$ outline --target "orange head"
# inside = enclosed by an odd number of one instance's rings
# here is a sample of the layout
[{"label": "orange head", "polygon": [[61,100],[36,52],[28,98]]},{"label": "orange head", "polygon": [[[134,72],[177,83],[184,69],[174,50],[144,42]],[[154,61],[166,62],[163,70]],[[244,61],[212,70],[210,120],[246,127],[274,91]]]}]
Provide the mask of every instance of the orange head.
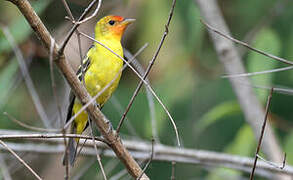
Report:
[{"label": "orange head", "polygon": [[109,15],[111,16],[106,16],[99,20],[96,25],[95,30],[95,38],[98,40],[103,38],[110,39],[114,38],[120,41],[123,34],[125,30],[128,25],[135,21],[135,19],[126,19],[120,16]]}]

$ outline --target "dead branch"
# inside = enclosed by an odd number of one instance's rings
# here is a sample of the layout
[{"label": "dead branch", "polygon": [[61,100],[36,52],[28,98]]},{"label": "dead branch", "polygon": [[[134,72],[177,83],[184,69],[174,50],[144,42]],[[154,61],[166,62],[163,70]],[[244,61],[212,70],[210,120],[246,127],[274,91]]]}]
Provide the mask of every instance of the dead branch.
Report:
[{"label": "dead branch", "polygon": [[[161,144],[155,144],[153,147],[155,156],[153,157],[153,161],[163,161],[181,163],[188,163],[188,164],[216,166],[225,167],[238,170],[249,173],[253,165],[254,159],[252,158],[244,157],[209,151],[174,147]],[[0,135],[0,140],[19,139],[27,139],[27,141],[22,141],[22,143],[13,143],[7,142],[7,145],[15,151],[18,152],[49,153],[55,154],[64,152],[63,134],[34,134],[34,132],[30,132],[14,130],[0,130],[0,134],[7,134],[5,135]],[[150,158],[150,152],[152,148],[152,144],[144,141],[124,140],[123,143],[128,150],[129,150],[135,159],[146,160]],[[293,175],[293,167],[287,164],[284,169],[276,168],[261,160],[257,162],[255,174],[266,177],[274,174]],[[96,156],[96,153],[93,147],[93,143],[90,136],[67,134],[66,137],[78,137],[82,139],[88,139],[81,153],[84,155],[91,155]],[[97,139],[97,145],[102,156],[115,157],[115,155],[109,146]],[[46,144],[49,137],[52,140]],[[37,139],[38,141],[32,141]],[[43,143],[40,144],[39,141]]]},{"label": "dead branch", "polygon": [[[136,178],[141,174],[142,170],[137,163],[123,145],[121,141],[119,136],[117,136],[116,132],[110,128],[107,118],[102,114],[100,110],[96,108],[92,103],[86,109],[90,117],[96,124],[100,132],[107,141],[117,156],[125,166],[129,173],[135,178]],[[60,52],[59,47],[56,43],[53,49],[54,62],[63,74],[67,80],[71,87],[73,91],[78,98],[82,104],[86,104],[91,99],[85,88],[79,81],[76,76],[73,70],[66,59],[63,53],[64,46],[64,42]],[[27,0],[8,0],[13,3],[14,3],[25,17],[28,22],[48,51],[50,50],[52,37],[44,25]],[[142,180],[143,179],[150,179],[144,174]],[[73,26],[77,28],[77,23]]]},{"label": "dead branch", "polygon": [[[234,78],[229,78],[244,114],[246,120],[252,128],[256,138],[260,137],[261,121],[264,116],[264,111],[261,105],[252,89],[250,81],[247,77],[240,77],[236,79]],[[220,61],[223,65],[227,74],[233,74],[246,73],[240,57],[233,43],[230,41],[221,37],[213,31],[209,31],[209,34],[212,40],[214,45]],[[197,0],[195,1],[199,6],[201,15],[207,23],[212,25],[218,30],[230,36],[230,33],[221,12],[219,8],[216,0]],[[263,151],[269,159],[275,162],[281,162],[283,159],[283,155],[282,151],[269,123],[268,122],[266,129],[266,135],[263,140],[262,145],[263,143],[262,149]],[[288,179],[285,177],[280,177],[277,179]],[[240,82],[246,86],[241,86]],[[283,63],[288,62],[286,61],[282,61]]]}]

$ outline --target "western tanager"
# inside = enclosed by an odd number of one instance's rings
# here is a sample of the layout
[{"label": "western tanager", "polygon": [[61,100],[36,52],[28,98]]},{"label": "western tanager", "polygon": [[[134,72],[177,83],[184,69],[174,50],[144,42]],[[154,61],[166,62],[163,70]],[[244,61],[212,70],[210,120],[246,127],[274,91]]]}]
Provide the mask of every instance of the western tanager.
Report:
[{"label": "western tanager", "polygon": [[[121,69],[123,65],[123,61],[118,57],[107,49],[96,42],[94,42],[93,46],[88,50],[86,58],[83,62],[84,78],[85,86],[90,95],[93,97],[103,89],[108,84],[115,78],[116,78],[113,82],[96,100],[98,107],[103,107],[104,103],[110,98],[112,94],[115,90],[120,80],[121,74]],[[123,51],[121,43],[121,39],[124,32],[127,26],[132,23],[136,19],[125,19],[120,16],[114,16],[113,15],[104,17],[98,21],[95,27],[95,39],[103,44],[112,50],[117,54],[123,57]],[[81,134],[85,129],[87,125],[88,121],[88,116],[87,112],[83,111],[76,117],[71,126],[71,133]],[[82,105],[72,92],[70,98],[70,104],[68,108],[68,112],[66,122],[75,114],[79,112],[82,107]],[[69,159],[71,166],[74,163],[79,139],[77,137],[75,141],[71,138],[68,145],[69,151]],[[77,73],[77,75],[80,81],[82,80],[82,76],[81,67],[80,67]],[[66,160],[67,158],[63,159]]]}]

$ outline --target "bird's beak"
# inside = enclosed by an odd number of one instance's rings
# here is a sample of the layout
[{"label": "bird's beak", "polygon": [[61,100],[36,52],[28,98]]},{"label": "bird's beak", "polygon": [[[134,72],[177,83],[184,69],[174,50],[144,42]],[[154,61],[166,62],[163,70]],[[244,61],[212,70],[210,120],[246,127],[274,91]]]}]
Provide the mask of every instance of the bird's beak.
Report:
[{"label": "bird's beak", "polygon": [[126,26],[134,22],[135,21],[137,20],[135,19],[124,19],[122,22],[122,24]]}]

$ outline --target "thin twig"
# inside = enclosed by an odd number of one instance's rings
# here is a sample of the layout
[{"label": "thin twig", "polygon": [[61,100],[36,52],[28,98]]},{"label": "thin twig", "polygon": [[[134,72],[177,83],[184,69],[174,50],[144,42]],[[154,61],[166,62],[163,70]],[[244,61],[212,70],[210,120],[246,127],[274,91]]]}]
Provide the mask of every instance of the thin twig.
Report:
[{"label": "thin twig", "polygon": [[[287,0],[285,0],[280,1],[276,1],[273,5],[273,6],[269,8],[269,9],[266,13],[256,24],[245,36],[243,40],[243,42],[247,42],[249,44],[261,30],[270,25],[276,18],[277,17],[283,14],[286,11],[280,10],[283,9],[285,7],[288,2]],[[239,53],[241,57],[247,52],[247,48],[241,47],[239,47]]]},{"label": "thin twig", "polygon": [[[108,141],[111,148],[119,159],[121,161],[132,177],[137,178],[140,174],[142,170],[138,164],[129,152],[122,143],[119,135],[118,137],[116,131],[112,130],[109,131],[109,121],[101,111],[91,104],[86,110],[91,118],[95,123],[103,137]],[[65,56],[64,55],[63,50],[59,51],[59,46],[57,43],[54,47],[54,61],[57,66],[63,74],[70,85],[73,91],[82,104],[86,104],[91,99],[89,94],[79,81]],[[24,16],[40,40],[49,51],[51,42],[51,35],[41,20],[32,7],[29,1],[15,0],[8,0],[15,4],[20,11]],[[149,179],[144,173],[144,179]],[[74,31],[75,29],[71,30]]]},{"label": "thin twig", "polygon": [[13,155],[29,170],[37,179],[42,180],[42,179],[29,165],[22,159],[10,148],[1,140],[0,139],[0,144],[1,144]]},{"label": "thin twig", "polygon": [[[64,51],[64,49],[72,35],[78,27],[80,25],[79,23],[75,23],[72,28],[66,36],[63,42],[62,42],[60,47],[58,51],[59,51],[59,54],[62,54]],[[98,4],[97,9],[99,9],[101,5],[102,0],[97,0],[93,0],[89,5],[84,11],[80,17],[79,16],[78,22],[82,21],[89,12],[93,7],[97,1],[98,1]]]},{"label": "thin twig", "polygon": [[101,158],[98,151],[96,141],[95,142],[94,137],[92,125],[92,122],[89,118],[88,122],[89,122],[91,136],[92,138],[93,143],[94,141],[93,145],[96,153],[96,157],[102,173],[104,180],[107,180],[106,174],[102,163],[101,160]]},{"label": "thin twig", "polygon": [[88,170],[95,162],[95,159],[91,159],[88,163],[88,161],[82,165],[77,173],[73,178],[72,176],[72,180],[80,180],[81,178]]},{"label": "thin twig", "polygon": [[[0,140],[11,139],[43,139],[60,138],[64,138],[64,135],[67,138],[71,138],[88,139],[92,139],[92,137],[90,136],[75,134],[14,134],[12,135],[0,135]],[[93,138],[97,141],[100,141],[106,144],[108,144],[108,142],[103,138],[99,137],[95,137]]]},{"label": "thin twig", "polygon": [[174,161],[173,160],[171,164],[172,166],[171,178],[169,179],[174,180],[175,180],[175,168],[176,162]]},{"label": "thin twig", "polygon": [[[80,33],[78,29],[76,28],[75,32],[77,37],[78,42],[78,46],[80,58],[81,75],[81,80],[82,78],[83,85],[85,85],[84,77],[84,73],[83,58],[82,52],[81,43]],[[66,0],[62,0],[62,2],[69,16],[69,19],[72,23],[75,22],[75,18],[74,18],[70,9]],[[97,11],[99,8],[96,9],[96,10]]]},{"label": "thin twig", "polygon": [[53,52],[55,41],[52,37],[51,42],[51,44],[49,57],[50,69],[51,85],[53,93],[53,94],[57,107],[59,122],[60,127],[62,127],[62,118],[63,120],[62,116],[61,109],[61,104],[57,95],[57,92],[55,79],[53,65]]},{"label": "thin twig", "polygon": [[43,106],[41,102],[37,92],[30,75],[26,65],[25,62],[23,55],[21,51],[15,42],[15,41],[8,28],[4,26],[1,26],[2,30],[8,41],[12,47],[19,65],[20,69],[25,81],[26,85],[31,96],[36,109],[41,119],[46,127],[50,127],[49,119],[48,118],[46,114]]},{"label": "thin twig", "polygon": [[[165,26],[165,30],[163,34],[160,42],[157,49],[154,54],[154,55],[150,61],[145,73],[143,77],[143,80],[145,80],[151,69],[154,64],[155,60],[156,60],[164,42],[166,37],[167,36],[169,31],[169,27],[171,20],[173,16],[174,8],[175,8],[176,0],[173,0],[169,15],[167,22]],[[117,128],[117,132],[118,134],[125,118],[131,107],[143,84],[143,81],[140,81],[135,91],[132,96],[128,105],[124,113],[121,118]],[[178,146],[180,146],[180,142],[178,133],[177,133],[176,134],[177,142]],[[176,128],[175,122],[172,122],[173,125],[176,130],[175,131],[177,132],[177,127]]]},{"label": "thin twig", "polygon": [[257,153],[257,157],[267,163],[276,168],[283,169],[285,168],[286,162],[286,153],[284,153],[284,156],[283,161],[281,166],[276,164],[273,162],[267,160],[258,154]]},{"label": "thin twig", "polygon": [[[147,93],[147,97],[150,113],[151,122],[152,130],[152,135],[156,142],[158,143],[160,142],[159,138],[157,125],[156,118],[155,110],[154,97],[149,89],[148,89],[146,85],[145,88]],[[132,62],[130,62],[137,70],[140,74],[141,75],[145,74],[145,70],[136,58],[134,58]],[[128,59],[132,59],[133,57],[133,55],[126,49],[124,49],[124,56]],[[147,84],[151,84],[147,76],[145,80],[149,83]],[[127,127],[128,121],[127,116],[126,118],[126,125]],[[123,112],[122,110],[121,115]]]},{"label": "thin twig", "polygon": [[102,0],[100,0],[98,4],[96,9],[95,10],[93,14],[92,14],[88,17],[80,21],[74,23],[79,24],[80,24],[84,23],[88,21],[97,15],[102,3]]},{"label": "thin twig", "polygon": [[99,44],[111,52],[125,62],[126,65],[131,68],[131,69],[137,76],[146,86],[162,107],[165,112],[169,118],[174,129],[176,137],[176,139],[179,143],[179,134],[177,128],[177,127],[173,118],[167,108],[156,94],[155,92],[148,82],[135,70],[132,65],[130,65],[128,61],[127,61],[122,57],[106,46],[100,42],[91,37],[86,34],[82,32],[79,32],[83,35],[93,41]]},{"label": "thin twig", "polygon": [[35,131],[44,132],[61,132],[61,129],[50,129],[35,127],[24,123],[18,120],[14,117],[8,113],[7,112],[3,112],[3,114],[7,116],[10,120],[27,129]]},{"label": "thin twig", "polygon": [[266,124],[268,117],[269,110],[271,102],[272,97],[274,90],[274,88],[271,88],[271,90],[268,96],[265,112],[264,122],[263,123],[260,136],[259,139],[258,144],[255,155],[255,158],[252,170],[250,176],[250,180],[253,180],[255,170],[258,158],[258,156],[257,156],[259,153],[263,137],[265,129]]},{"label": "thin twig", "polygon": [[77,152],[76,156],[77,158],[80,154],[83,148],[87,141],[87,140],[86,138],[80,147],[78,153]]},{"label": "thin twig", "polygon": [[[244,116],[246,120],[252,128],[256,138],[260,136],[261,123],[258,121],[264,118],[264,110],[261,104],[256,95],[253,91],[251,83],[247,77],[243,77],[240,79],[230,78],[229,80],[238,100]],[[245,69],[242,61],[236,48],[234,43],[230,40],[222,37],[218,34],[210,30],[208,30],[209,35],[212,41],[219,60],[222,64],[227,74],[231,74],[244,73]],[[198,5],[201,15],[205,21],[214,26],[222,32],[230,36],[229,28],[226,23],[220,8],[217,0],[194,0]],[[278,161],[283,158],[283,154],[273,130],[269,123],[268,123],[266,127],[266,135],[263,139],[262,145],[262,149],[264,153],[270,160],[274,161]],[[288,178],[277,175],[276,179],[284,180]],[[239,82],[247,85],[244,87],[240,86]]]},{"label": "thin twig", "polygon": [[[114,108],[120,115],[123,114],[123,109],[121,104],[115,95],[113,95],[110,100]],[[126,127],[128,131],[129,134],[135,137],[140,138],[141,138],[137,131],[136,130],[131,123],[131,122],[126,116],[127,121],[126,122]]]},{"label": "thin twig", "polygon": [[153,159],[154,155],[154,145],[155,141],[153,138],[152,141],[151,152],[150,157],[147,163],[143,169],[142,173],[141,174],[137,179],[138,180],[140,180],[142,176],[145,172],[146,170],[149,166]]},{"label": "thin twig", "polygon": [[122,177],[126,174],[127,174],[127,171],[124,169],[121,170],[121,171],[112,176],[109,180],[121,180]]},{"label": "thin twig", "polygon": [[[194,149],[190,149],[179,147],[168,146],[161,144],[155,144],[154,147],[156,154],[153,158],[153,161],[161,161],[170,162],[174,161],[177,163],[191,164],[195,165],[217,167],[222,167],[234,169],[243,172],[250,172],[253,165],[254,159],[252,158],[228,154],[210,151]],[[7,145],[17,152],[24,152],[52,154],[59,154],[64,152],[64,148],[62,140],[63,137],[60,133],[59,141],[52,141],[45,143],[40,144],[39,142],[34,143],[33,141],[21,141],[21,143],[7,143]],[[140,140],[139,141],[131,140],[123,140],[123,143],[131,153],[135,159],[140,160],[144,160],[150,157],[149,151],[145,151],[148,149],[151,149],[151,143]],[[283,169],[276,168],[263,161],[259,160],[257,164],[257,168],[254,174],[264,177],[272,176],[273,174],[288,175],[293,175],[293,166],[288,165]],[[93,141],[88,141],[89,142],[85,147],[81,153],[85,155],[96,156],[95,150],[93,148]],[[113,152],[108,146],[102,143],[98,145],[103,149],[103,156],[112,157],[116,158]],[[23,133],[22,131],[16,130],[10,130],[2,131],[0,129],[0,133],[14,134]],[[90,140],[91,137],[87,138]]]},{"label": "thin twig", "polygon": [[0,166],[2,174],[4,180],[12,180],[12,178],[9,170],[7,166],[7,162],[6,164],[5,159],[2,153],[0,155]]},{"label": "thin twig", "polygon": [[236,43],[246,47],[251,50],[268,57],[278,61],[289,65],[293,65],[293,62],[277,56],[270,54],[258,49],[254,48],[248,44],[244,42],[243,42],[223,33],[220,31],[216,29],[207,23],[202,19],[200,20],[203,25],[204,25],[210,30],[230,40]]},{"label": "thin twig", "polygon": [[72,20],[74,20],[73,14],[72,13],[70,9],[66,0],[62,0],[62,2],[68,15],[69,15]]},{"label": "thin twig", "polygon": [[[114,83],[119,76],[119,74],[127,67],[126,63],[119,71],[111,81],[100,91],[93,97],[92,97],[90,101],[84,105],[83,105],[81,109],[71,117],[65,125],[64,127],[65,129],[69,127],[69,126],[76,117],[82,112],[91,104],[95,102],[98,97]],[[138,51],[138,53],[135,53],[138,55],[148,46],[146,45],[142,46]],[[87,35],[85,34],[81,32],[79,32],[83,35]]]},{"label": "thin twig", "polygon": [[[84,75],[83,63],[82,56],[81,43],[80,34],[77,28],[75,30],[78,41],[79,52],[80,56],[80,62],[81,66],[82,80],[82,81],[85,86]],[[67,12],[70,17],[71,21],[75,21],[75,20],[70,9],[66,0],[62,0],[62,2]],[[69,152],[69,148],[67,144],[65,137],[64,140],[64,145],[66,146],[65,151],[66,160],[67,158],[68,160]],[[69,164],[68,161],[66,161],[65,164],[66,172],[65,179],[68,179],[69,168]],[[65,134],[66,131],[63,125],[63,131],[61,131]],[[83,146],[82,145],[79,152],[79,154],[82,149]],[[84,145],[85,141],[86,143],[86,139],[83,144]],[[61,123],[60,125],[62,126]]]},{"label": "thin twig", "polygon": [[268,70],[256,72],[246,73],[236,74],[232,74],[220,76],[223,78],[230,78],[245,77],[259,75],[272,73],[276,72],[280,72],[289,70],[293,69],[293,66],[289,66],[287,67],[279,68]]},{"label": "thin twig", "polygon": [[[55,79],[53,68],[53,54],[55,43],[55,39],[51,38],[51,44],[49,54],[50,72],[51,81],[51,85],[53,93],[53,94],[57,107],[59,122],[59,126],[62,127],[63,121],[62,121],[61,104],[57,95],[57,93]],[[65,161],[65,175],[64,179],[67,180],[69,179],[69,166],[68,161]],[[63,140],[65,148],[64,156],[66,160],[67,158],[68,160],[69,149],[66,147],[67,143],[65,136],[64,136]],[[60,131],[63,135],[66,133],[64,128],[63,127]]]}]

